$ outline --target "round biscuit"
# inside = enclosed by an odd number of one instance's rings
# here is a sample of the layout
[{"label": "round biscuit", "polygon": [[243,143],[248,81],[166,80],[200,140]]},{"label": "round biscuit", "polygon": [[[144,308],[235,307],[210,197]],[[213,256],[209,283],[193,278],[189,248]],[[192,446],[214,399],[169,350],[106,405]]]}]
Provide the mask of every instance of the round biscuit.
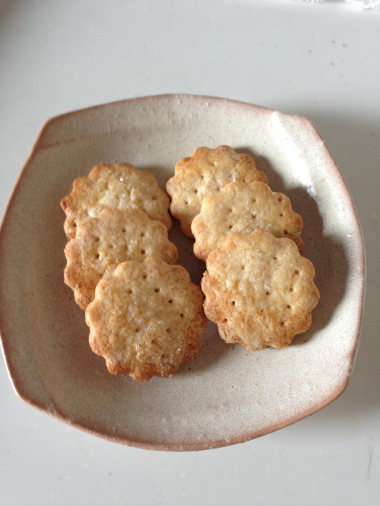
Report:
[{"label": "round biscuit", "polygon": [[150,257],[141,262],[126,262],[119,265],[112,275],[100,281],[96,288],[94,301],[86,308],[86,321],[90,329],[90,345],[93,351],[104,358],[109,372],[116,375],[127,373],[137,381],[146,381],[154,376],[167,377],[173,375],[178,369],[182,362],[194,358],[199,350],[198,340],[208,324],[202,308],[203,295],[199,287],[192,284],[188,272],[181,266],[167,264],[159,258]]},{"label": "round biscuit", "polygon": [[276,238],[269,232],[257,229],[247,236],[236,232],[228,236],[221,250],[216,250],[210,253],[206,262],[207,270],[202,280],[202,289],[206,297],[204,307],[206,316],[218,325],[219,335],[228,343],[241,343],[247,350],[258,351],[268,346],[278,348],[289,345],[295,335],[306,331],[312,322],[311,311],[318,304],[319,292],[313,281],[315,273],[312,263],[300,255],[297,247],[292,240],[285,238]]},{"label": "round biscuit", "polygon": [[168,240],[168,231],[164,224],[158,221],[150,220],[146,214],[139,209],[132,209],[120,210],[116,208],[106,208],[95,218],[89,217],[78,224],[76,237],[68,242],[65,248],[67,263],[64,273],[65,283],[73,289],[77,304],[84,310],[94,298],[96,285],[103,277],[111,274],[119,263],[131,260],[136,261],[142,261],[149,256],[157,256],[169,264],[175,264],[178,258],[178,251],[175,245]]},{"label": "round biscuit", "polygon": [[261,182],[254,182],[249,184],[234,182],[225,186],[220,192],[208,195],[203,200],[200,213],[194,218],[191,228],[195,238],[194,253],[200,259],[205,261],[210,252],[217,249],[221,249],[227,236],[233,233],[249,234],[257,228],[271,232],[276,238],[287,237],[293,240],[297,245],[301,254],[304,250],[304,244],[300,236],[303,226],[302,216],[293,211],[290,200],[284,194],[272,192],[266,184]]},{"label": "round biscuit", "polygon": [[68,238],[74,238],[76,234],[76,229],[80,222],[90,216],[97,217],[104,208],[133,209],[142,209],[151,219],[163,222],[169,231],[173,223],[168,212],[170,200],[167,194],[159,188],[155,176],[148,172],[138,170],[128,163],[118,163],[114,165],[101,164],[94,167],[87,177],[79,177],[74,181],[72,192],[61,200],[61,206],[67,216],[63,228]]},{"label": "round biscuit", "polygon": [[239,154],[230,147],[223,145],[213,149],[202,147],[196,149],[192,156],[181,160],[175,165],[175,175],[167,182],[166,189],[171,198],[170,210],[173,216],[180,220],[182,232],[189,237],[193,237],[191,226],[192,220],[200,211],[203,198],[208,194],[218,192],[227,184],[236,181],[249,183],[256,181],[268,182],[267,176],[258,170],[252,157],[246,154]]}]

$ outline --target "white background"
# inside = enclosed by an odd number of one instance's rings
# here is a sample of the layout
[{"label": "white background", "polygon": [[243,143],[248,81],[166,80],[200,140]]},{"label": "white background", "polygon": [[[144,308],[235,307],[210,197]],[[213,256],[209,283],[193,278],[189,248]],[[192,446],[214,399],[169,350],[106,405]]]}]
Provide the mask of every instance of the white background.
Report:
[{"label": "white background", "polygon": [[368,281],[362,336],[355,370],[346,392],[330,406],[293,426],[245,444],[197,453],[160,453],[125,447],[98,439],[63,424],[22,403],[14,394],[4,363],[0,361],[0,505],[180,505],[380,505],[380,283],[379,254],[380,196],[380,12],[362,11],[343,2],[299,3],[294,0],[198,0],[188,1],[106,0],[13,0],[0,2],[0,213],[4,209],[20,169],[43,123],[50,117],[79,108],[137,96],[166,93],[190,93],[230,98],[309,117],[319,129],[352,192],[366,240]]}]

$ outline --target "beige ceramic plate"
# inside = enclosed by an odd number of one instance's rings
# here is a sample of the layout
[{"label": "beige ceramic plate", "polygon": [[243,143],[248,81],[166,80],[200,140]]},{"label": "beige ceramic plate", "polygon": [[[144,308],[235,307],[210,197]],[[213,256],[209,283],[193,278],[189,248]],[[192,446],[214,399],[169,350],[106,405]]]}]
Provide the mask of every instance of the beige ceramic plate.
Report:
[{"label": "beige ceramic plate", "polygon": [[[0,240],[0,319],[3,348],[10,376],[17,393],[24,401],[69,424],[113,441],[156,450],[201,450],[247,441],[297,421],[327,405],[343,392],[348,383],[358,342],[363,305],[364,259],[362,236],[351,197],[339,171],[319,134],[308,120],[247,104],[222,99],[181,95],[168,95],[134,99],[78,111],[52,119],[44,127],[21,174],[3,219]],[[270,349],[250,354],[240,345],[227,345],[219,337],[215,326],[211,323],[201,340],[200,353],[196,359],[183,365],[172,379],[155,378],[142,385],[127,377],[114,377],[107,372],[103,359],[91,352],[83,312],[75,305],[72,292],[63,282],[65,236],[63,232],[64,215],[59,205],[60,199],[71,191],[72,180],[86,174],[99,162],[128,161],[138,168],[153,171],[163,189],[178,159],[189,155],[199,146],[215,147],[221,144],[227,144],[254,157],[260,170],[266,172],[273,190],[284,192],[304,219],[305,256],[312,260],[316,268],[316,282],[321,294],[320,303],[313,312],[313,323],[308,332],[297,337],[290,347],[280,350]],[[183,236],[176,223],[170,236],[180,249],[179,262],[190,271],[193,282],[198,283],[206,266],[192,255],[192,241]]]}]

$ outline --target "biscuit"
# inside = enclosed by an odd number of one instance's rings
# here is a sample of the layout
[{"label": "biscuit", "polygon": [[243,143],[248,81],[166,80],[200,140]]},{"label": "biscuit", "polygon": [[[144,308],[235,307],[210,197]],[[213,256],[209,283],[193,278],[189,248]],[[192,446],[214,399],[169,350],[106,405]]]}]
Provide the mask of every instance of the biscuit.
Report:
[{"label": "biscuit", "polygon": [[276,238],[269,232],[257,229],[248,235],[235,233],[228,236],[222,249],[211,252],[206,261],[207,270],[202,280],[202,289],[206,297],[204,307],[206,316],[218,325],[219,335],[228,343],[241,343],[247,350],[258,351],[268,346],[278,348],[289,345],[295,335],[306,331],[312,323],[311,311],[318,304],[319,292],[313,281],[315,273],[312,263],[300,255],[297,246],[292,240],[285,238]]},{"label": "biscuit", "polygon": [[300,236],[303,225],[303,221],[300,215],[293,211],[290,201],[284,194],[272,192],[266,184],[261,182],[254,182],[248,185],[244,183],[236,182],[226,185],[221,192],[208,195],[203,199],[200,213],[194,219],[191,227],[195,239],[194,254],[204,261],[212,250],[221,249],[227,236],[233,233],[249,234],[256,229],[261,229],[271,232],[276,238],[287,237],[293,240],[297,245],[301,254],[304,250],[304,244]]},{"label": "biscuit", "polygon": [[67,243],[65,250],[67,265],[64,272],[65,283],[73,289],[77,304],[83,309],[93,300],[96,286],[103,276],[111,274],[118,264],[129,260],[142,261],[149,256],[156,256],[170,264],[175,264],[178,258],[178,251],[175,245],[168,240],[168,231],[164,224],[158,221],[150,220],[144,212],[139,209],[126,210],[122,211],[116,208],[106,209],[96,218],[89,217],[79,223],[77,229],[76,237]]},{"label": "biscuit", "polygon": [[96,288],[94,301],[86,308],[86,321],[90,329],[90,345],[93,351],[104,358],[109,372],[116,375],[128,373],[137,381],[146,381],[154,376],[167,377],[175,373],[183,361],[190,360],[196,356],[199,350],[198,340],[208,324],[202,308],[203,295],[199,287],[192,284],[188,272],[181,266],[167,264],[159,258],[149,257],[140,263],[131,261],[120,264],[112,275],[100,281]]},{"label": "biscuit", "polygon": [[189,237],[193,237],[191,230],[191,223],[194,217],[200,212],[202,200],[206,195],[220,191],[227,184],[236,181],[248,183],[255,181],[269,182],[266,175],[256,169],[254,160],[248,154],[239,154],[228,146],[220,146],[215,149],[203,147],[197,148],[191,157],[180,160],[175,167],[175,176],[167,181],[166,189],[172,200],[170,207],[171,213],[174,217],[180,220],[182,232]]},{"label": "biscuit", "polygon": [[101,164],[94,167],[87,177],[77,178],[74,182],[72,192],[61,200],[61,206],[66,215],[64,229],[68,238],[75,238],[77,225],[89,216],[97,217],[104,208],[135,209],[137,208],[145,211],[149,218],[162,222],[170,230],[172,222],[168,212],[170,199],[166,193],[159,188],[154,175],[148,172],[136,170],[132,165],[125,163],[118,163],[114,165]]}]

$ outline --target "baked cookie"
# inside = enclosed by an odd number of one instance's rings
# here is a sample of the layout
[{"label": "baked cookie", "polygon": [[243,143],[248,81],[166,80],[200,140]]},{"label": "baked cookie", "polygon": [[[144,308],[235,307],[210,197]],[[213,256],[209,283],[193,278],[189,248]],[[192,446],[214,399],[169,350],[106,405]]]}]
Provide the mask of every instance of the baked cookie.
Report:
[{"label": "baked cookie", "polygon": [[221,249],[227,236],[233,233],[249,234],[257,228],[271,232],[276,238],[288,237],[296,243],[301,254],[304,250],[304,244],[300,236],[303,225],[303,221],[300,215],[293,211],[290,200],[284,194],[272,192],[266,184],[261,182],[254,182],[250,184],[235,182],[227,185],[219,192],[205,196],[203,200],[200,213],[194,218],[191,228],[195,238],[194,253],[200,259],[205,261],[210,252],[217,249]]},{"label": "baked cookie", "polygon": [[61,206],[66,215],[64,229],[68,238],[74,238],[76,234],[76,226],[89,216],[97,217],[104,208],[133,209],[142,209],[151,219],[163,222],[169,231],[172,225],[168,210],[170,201],[168,195],[159,188],[155,177],[151,173],[137,170],[131,165],[127,163],[118,163],[112,166],[105,164],[96,165],[90,172],[89,176],[77,178],[74,182],[72,192],[61,200]]},{"label": "baked cookie", "polygon": [[169,264],[175,264],[178,258],[178,251],[175,245],[168,240],[168,231],[163,223],[149,219],[141,209],[121,210],[114,208],[102,210],[97,218],[89,217],[78,223],[76,237],[67,243],[65,250],[67,265],[64,272],[65,283],[73,289],[77,303],[83,310],[94,299],[95,289],[102,277],[110,275],[119,264],[126,261],[142,261],[149,256],[157,256]]},{"label": "baked cookie", "polygon": [[267,175],[257,170],[254,160],[248,154],[239,154],[228,146],[220,146],[215,149],[203,147],[196,149],[192,156],[181,160],[175,165],[175,176],[167,181],[166,189],[172,199],[170,209],[173,216],[181,221],[181,230],[189,237],[193,237],[191,230],[191,223],[193,219],[200,211],[203,198],[208,194],[218,192],[227,184],[236,181],[248,183],[256,181],[268,182]]},{"label": "baked cookie", "polygon": [[150,257],[141,262],[126,262],[119,265],[112,275],[100,281],[96,288],[94,301],[86,308],[86,321],[90,329],[90,345],[93,351],[104,358],[109,372],[116,375],[128,373],[136,380],[145,381],[155,376],[168,377],[176,372],[183,361],[191,360],[197,355],[199,348],[198,340],[208,324],[202,308],[203,295],[199,287],[192,284],[188,272],[182,267],[169,265],[159,258]]},{"label": "baked cookie", "polygon": [[247,350],[256,351],[268,346],[279,348],[289,345],[295,335],[307,330],[312,323],[311,311],[318,303],[319,293],[313,281],[315,273],[312,263],[301,256],[295,243],[287,238],[276,239],[269,231],[256,230],[248,235],[235,233],[228,236],[222,249],[211,252],[206,261],[207,269],[202,281],[202,289],[206,297],[204,307],[206,315],[209,319],[217,324],[220,335],[227,343],[241,343]]}]

